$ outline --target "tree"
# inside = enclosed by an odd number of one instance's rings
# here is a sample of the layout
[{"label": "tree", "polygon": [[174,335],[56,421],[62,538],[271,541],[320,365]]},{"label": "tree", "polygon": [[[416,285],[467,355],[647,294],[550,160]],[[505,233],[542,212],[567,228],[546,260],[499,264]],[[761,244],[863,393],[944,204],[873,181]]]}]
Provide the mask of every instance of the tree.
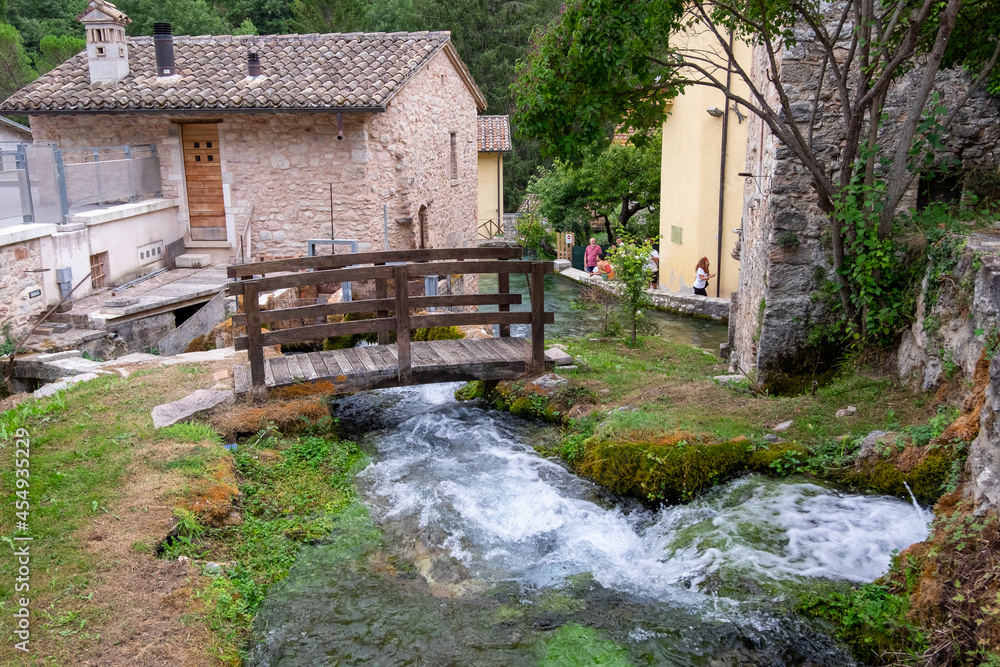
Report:
[{"label": "tree", "polygon": [[29,57],[25,51],[20,33],[10,24],[0,23],[0,100],[5,99],[18,89],[35,79],[37,75],[31,66]]},{"label": "tree", "polygon": [[[529,186],[529,191],[538,194],[541,214],[558,230],[569,229],[585,234],[591,220],[602,219],[610,242],[625,232],[630,221],[641,211],[654,211],[659,207],[662,134],[658,130],[641,148],[630,144],[614,143],[602,151],[587,155],[578,166],[558,159],[551,169],[542,169]],[[650,235],[639,233],[643,237]]]},{"label": "tree", "polygon": [[[711,86],[758,117],[807,169],[820,209],[828,215],[840,304],[848,322],[861,329],[863,323],[857,305],[871,299],[848,281],[850,259],[844,250],[855,231],[846,221],[859,219],[843,212],[845,206],[860,206],[877,219],[877,240],[884,243],[892,234],[894,214],[934,143],[934,137],[947,130],[971,93],[986,81],[1000,78],[998,30],[982,30],[976,19],[995,27],[1000,15],[999,0],[849,0],[837,5],[796,0],[648,0],[620,4],[604,0],[575,0],[537,40],[518,71],[516,124],[523,136],[539,140],[545,153],[579,161],[593,145],[607,145],[613,127],[628,125],[638,141],[663,121],[666,101],[689,85]],[[834,165],[813,145],[811,129],[826,78],[821,73],[810,110],[795,109],[781,69],[781,50],[796,47],[798,34],[822,46],[822,72],[829,72],[840,117],[840,152]],[[888,89],[896,79],[917,67],[918,77],[894,146],[880,146],[878,141]],[[944,114],[931,99],[932,85],[942,64],[972,66],[974,81],[966,96]],[[740,39],[759,48],[765,73],[757,76],[737,62],[731,40]],[[690,51],[671,43],[672,37],[683,30],[709,32],[713,48]],[[726,82],[733,76],[750,90],[746,97]],[[848,197],[859,183],[869,187],[865,197]],[[872,198],[876,176],[883,186]],[[958,25],[958,43],[948,44]]]},{"label": "tree", "polygon": [[39,75],[47,72],[59,65],[69,58],[84,50],[86,46],[86,40],[68,35],[47,35],[41,39],[40,48],[40,57],[36,58],[36,65]]},{"label": "tree", "polygon": [[174,35],[205,35],[232,34],[232,26],[206,0],[119,0],[116,4],[119,9],[127,14],[133,21],[127,28],[128,35],[152,35],[153,22],[171,22]]},{"label": "tree", "polygon": [[615,270],[616,281],[620,284],[618,295],[621,300],[627,317],[631,324],[633,345],[637,343],[637,322],[641,313],[640,309],[648,304],[649,298],[646,290],[649,286],[653,271],[648,265],[652,250],[648,241],[635,242],[628,241],[623,244],[614,246],[608,250],[609,260]]}]

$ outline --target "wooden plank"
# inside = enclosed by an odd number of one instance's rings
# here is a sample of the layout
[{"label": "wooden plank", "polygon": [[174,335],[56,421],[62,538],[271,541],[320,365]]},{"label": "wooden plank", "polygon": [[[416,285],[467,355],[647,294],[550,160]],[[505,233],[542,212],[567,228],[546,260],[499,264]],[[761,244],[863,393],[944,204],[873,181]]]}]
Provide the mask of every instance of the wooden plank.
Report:
[{"label": "wooden plank", "polygon": [[525,339],[517,337],[501,338],[493,339],[494,344],[498,345],[501,349],[505,349],[508,358],[515,359],[525,360],[530,353],[530,347]]},{"label": "wooden plank", "polygon": [[494,363],[504,361],[503,355],[498,354],[496,347],[487,345],[476,339],[470,339],[461,341],[466,347],[469,350],[476,354],[478,360],[482,362]]},{"label": "wooden plank", "polygon": [[439,352],[434,344],[436,341],[422,341],[413,344],[414,356],[419,349],[420,351],[420,366],[449,366],[454,365],[451,355],[444,355]]},{"label": "wooden plank", "polygon": [[430,341],[432,347],[439,355],[443,357],[447,365],[464,365],[474,362],[474,357],[465,351],[459,346],[446,344],[453,341]]},{"label": "wooden plank", "polygon": [[398,372],[398,365],[395,357],[391,353],[389,347],[391,346],[376,346],[373,350],[380,356],[386,367],[386,371],[395,377]]},{"label": "wooden plank", "polygon": [[[353,282],[391,276],[395,267],[388,266],[336,269],[306,273],[293,273],[248,280],[233,281],[229,283],[230,294],[241,294],[246,285],[252,282],[258,285],[258,292],[271,291],[279,288],[342,282]],[[252,274],[247,275],[269,273],[263,266],[266,262],[251,265],[259,268]]]},{"label": "wooden plank", "polygon": [[411,383],[410,329],[411,327],[409,311],[407,279],[408,275],[406,266],[397,265],[392,267],[395,293],[395,302],[394,309],[396,316],[398,375],[400,385],[407,385]]},{"label": "wooden plank", "polygon": [[[316,325],[312,325],[269,332],[261,334],[261,343],[266,346],[288,343],[320,340],[330,337],[374,332],[383,329],[391,330],[395,328],[396,318],[381,318],[383,319],[364,320]],[[247,339],[243,336],[234,340],[235,350],[241,350],[248,349]]]},{"label": "wooden plank", "polygon": [[298,354],[292,354],[284,357],[288,366],[289,373],[294,383],[304,380],[304,373],[299,364]]},{"label": "wooden plank", "polygon": [[[471,274],[494,273],[501,274],[508,273],[528,273],[535,262],[516,260],[474,260],[470,261],[450,261],[429,263],[407,264],[409,276],[438,275]],[[554,272],[554,266],[552,262],[538,262],[538,264],[549,264],[550,272]]]},{"label": "wooden plank", "polygon": [[285,357],[275,357],[267,361],[273,378],[270,386],[281,386],[291,384],[293,379]]},{"label": "wooden plank", "polygon": [[[394,301],[390,299],[370,299],[343,303],[323,304],[261,311],[260,315],[262,324],[266,324],[297,319],[308,319],[314,317],[324,317],[328,315],[340,314],[374,312],[380,307],[390,307]],[[245,316],[237,314],[233,316],[233,326],[245,326]]]},{"label": "wooden plank", "polygon": [[[510,274],[498,274],[498,296],[506,296],[509,292],[510,287],[509,282]],[[510,324],[500,324],[499,331],[501,337],[510,337]],[[510,307],[502,302],[497,309],[501,312],[510,312]]]},{"label": "wooden plank", "polygon": [[383,350],[388,353],[398,368],[398,346],[395,344],[391,344],[383,347]]},{"label": "wooden plank", "polygon": [[296,355],[298,363],[303,373],[303,376],[306,381],[311,381],[316,380],[319,376],[312,363],[308,353]]},{"label": "wooden plank", "polygon": [[344,359],[352,366],[354,370],[353,374],[357,376],[362,376],[367,374],[367,370],[364,365],[359,356],[356,348],[348,348],[341,351]]},{"label": "wooden plank", "polygon": [[320,352],[311,352],[306,355],[308,357],[311,364],[316,375],[316,379],[324,379],[329,378],[331,374],[326,365]]},{"label": "wooden plank", "polygon": [[354,349],[364,366],[367,372],[373,374],[378,374],[380,371],[379,365],[372,359],[367,350],[366,347],[359,347]]},{"label": "wooden plank", "polygon": [[329,373],[329,377],[334,379],[342,375],[346,376],[350,373],[346,370],[340,362],[340,350],[334,350],[332,351],[324,351],[317,354],[321,355]]},{"label": "wooden plank", "polygon": [[246,310],[247,318],[247,336],[242,338],[247,344],[244,349],[248,349],[248,358],[251,369],[251,392],[255,401],[266,397],[266,377],[264,364],[258,293],[257,286],[252,286],[244,292],[244,308],[250,307]]},{"label": "wooden plank", "polygon": [[364,348],[365,351],[375,365],[378,373],[381,374],[385,374],[391,371],[394,376],[395,374],[395,369],[394,365],[388,363],[382,356],[380,350],[380,346],[375,345]]},{"label": "wooden plank", "polygon": [[227,271],[230,278],[240,277],[262,273],[272,273],[310,269],[324,270],[364,264],[383,264],[391,262],[424,262],[454,259],[504,260],[519,259],[522,255],[522,249],[518,247],[503,247],[499,248],[444,248],[373,252],[319,256],[230,265]]}]

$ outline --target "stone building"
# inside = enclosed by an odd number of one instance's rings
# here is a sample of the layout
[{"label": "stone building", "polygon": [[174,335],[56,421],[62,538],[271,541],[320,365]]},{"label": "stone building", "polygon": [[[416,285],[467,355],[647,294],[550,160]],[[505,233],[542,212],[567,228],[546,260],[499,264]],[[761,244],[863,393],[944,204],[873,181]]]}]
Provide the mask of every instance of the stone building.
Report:
[{"label": "stone building", "polygon": [[[32,137],[30,128],[0,115],[0,142],[31,142]],[[0,169],[4,169],[1,165]]]},{"label": "stone building", "polygon": [[260,37],[222,36],[172,37],[168,24],[157,24],[154,37],[124,37],[129,18],[104,0],[92,0],[79,18],[87,28],[87,49],[0,103],[0,111],[30,116],[35,143],[54,142],[64,149],[96,146],[153,144],[159,157],[163,197],[173,202],[186,251],[210,255],[213,261],[305,255],[308,239],[357,240],[361,250],[471,246],[477,240],[477,114],[487,104],[452,44],[449,32],[285,35]]},{"label": "stone building", "polygon": [[[809,173],[788,148],[780,143],[757,115],[749,115],[744,171],[754,175],[744,190],[739,285],[731,306],[730,333],[734,367],[741,372],[756,372],[762,380],[813,368],[824,352],[806,344],[810,332],[830,314],[826,300],[816,297],[822,285],[833,279],[828,217],[819,209]],[[834,79],[828,67],[814,118],[811,110],[822,68],[823,50],[811,28],[796,27],[796,46],[777,51],[777,64],[795,116],[794,120],[805,133],[812,119],[812,146],[833,171],[838,162],[843,134],[839,104]],[[1000,164],[1000,102],[980,88],[958,114],[949,133],[943,139],[946,149],[938,159],[954,158],[964,166],[995,166]],[[905,114],[907,103],[921,69],[907,73],[890,88],[885,106],[887,120],[881,129],[878,144],[883,148],[893,147]],[[964,71],[940,71],[934,87],[949,110],[966,91],[971,79]],[[954,186],[932,180],[916,179],[901,208],[918,205],[918,191],[944,191]],[[756,47],[752,57],[752,76],[759,86],[766,83],[770,67],[765,49]],[[780,106],[773,86],[769,86],[772,107]]]}]

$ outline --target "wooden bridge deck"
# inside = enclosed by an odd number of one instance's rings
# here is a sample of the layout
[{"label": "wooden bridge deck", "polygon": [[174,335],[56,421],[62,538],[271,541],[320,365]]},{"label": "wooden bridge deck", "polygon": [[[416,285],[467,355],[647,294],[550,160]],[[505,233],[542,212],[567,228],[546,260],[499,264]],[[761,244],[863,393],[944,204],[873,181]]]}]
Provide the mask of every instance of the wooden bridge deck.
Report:
[{"label": "wooden bridge deck", "polygon": [[[409,382],[402,382],[399,375],[398,348],[396,344],[367,346],[340,350],[293,354],[267,359],[264,368],[266,387],[272,389],[300,383],[330,383],[332,393],[344,393],[402,385],[459,381],[516,379],[525,373],[529,367],[532,353],[530,340],[517,337],[503,338],[445,340],[410,343],[411,358]],[[237,367],[234,379],[238,395],[251,390],[249,363]]]}]

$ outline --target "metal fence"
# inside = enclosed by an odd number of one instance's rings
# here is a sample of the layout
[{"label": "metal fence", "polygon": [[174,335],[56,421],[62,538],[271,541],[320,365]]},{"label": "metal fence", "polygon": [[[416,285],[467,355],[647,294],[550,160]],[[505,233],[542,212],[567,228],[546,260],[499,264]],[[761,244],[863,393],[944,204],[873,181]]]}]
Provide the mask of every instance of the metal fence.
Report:
[{"label": "metal fence", "polygon": [[63,224],[68,216],[84,211],[160,196],[161,190],[159,163],[155,148],[152,144],[74,149],[61,149],[54,145],[0,144],[0,226],[34,222]]}]

